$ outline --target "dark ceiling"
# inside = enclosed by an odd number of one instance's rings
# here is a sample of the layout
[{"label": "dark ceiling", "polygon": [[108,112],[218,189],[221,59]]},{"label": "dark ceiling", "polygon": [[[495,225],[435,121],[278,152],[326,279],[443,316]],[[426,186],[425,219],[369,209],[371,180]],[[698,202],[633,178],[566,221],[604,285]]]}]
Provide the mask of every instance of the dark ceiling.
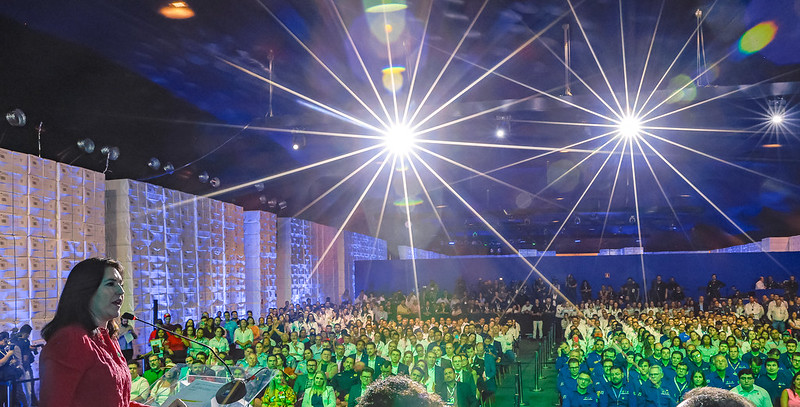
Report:
[{"label": "dark ceiling", "polygon": [[[707,250],[774,236],[800,235],[798,141],[793,113],[800,88],[800,2],[785,0],[664,1],[466,0],[409,1],[406,11],[383,14],[365,13],[363,0],[291,1],[188,1],[196,16],[185,20],[167,19],[158,12],[166,3],[151,1],[124,2],[89,0],[56,2],[7,0],[0,6],[1,58],[0,109],[22,108],[30,123],[21,129],[0,123],[0,147],[39,155],[38,124],[42,123],[41,156],[101,171],[107,166],[99,147],[118,146],[121,157],[109,164],[106,177],[138,179],[195,194],[208,194],[250,209],[268,210],[325,224],[385,238],[393,245],[409,245],[403,190],[418,204],[409,207],[415,246],[448,253],[479,254],[503,245],[492,229],[519,248],[554,249],[560,252],[596,252],[600,249],[638,246],[639,232],[646,251]],[[403,116],[408,99],[412,124],[420,124],[413,165],[401,165],[375,148],[356,154],[347,154],[379,145],[384,124]],[[646,102],[647,133],[618,146],[613,122],[625,106]],[[760,52],[746,53],[738,46],[747,30],[766,21],[778,31]],[[788,116],[781,127],[765,127],[767,106],[779,96],[786,102]],[[380,71],[390,65],[406,67],[395,99],[388,90],[392,81]],[[565,96],[564,25],[569,23],[571,96]],[[92,154],[80,154],[75,142],[90,137],[99,148]],[[152,156],[177,168],[169,173],[146,166]],[[202,171],[222,181],[219,189],[197,180]],[[704,10],[700,53],[695,11]],[[350,213],[380,167],[381,171],[357,208]],[[498,125],[510,130],[503,140],[494,135]],[[698,54],[706,72],[698,79]]]}]

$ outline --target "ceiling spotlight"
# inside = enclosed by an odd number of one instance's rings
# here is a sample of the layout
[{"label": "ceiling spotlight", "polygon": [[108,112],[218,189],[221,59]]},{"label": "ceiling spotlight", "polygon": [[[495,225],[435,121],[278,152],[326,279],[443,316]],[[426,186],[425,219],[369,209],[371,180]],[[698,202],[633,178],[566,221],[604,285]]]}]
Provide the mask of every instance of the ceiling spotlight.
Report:
[{"label": "ceiling spotlight", "polygon": [[278,204],[278,208],[281,210],[286,209],[287,205],[287,202],[285,201],[280,201]]},{"label": "ceiling spotlight", "polygon": [[171,1],[165,6],[160,9],[159,12],[161,14],[165,17],[171,19],[187,19],[192,17],[196,14],[194,12],[185,1]]},{"label": "ceiling spotlight", "polygon": [[293,135],[292,138],[292,149],[294,150],[298,150],[306,146],[306,141],[305,136],[301,135]]},{"label": "ceiling spotlight", "polygon": [[267,197],[264,195],[260,195],[258,199],[259,201],[262,205],[267,203],[268,201]]},{"label": "ceiling spotlight", "polygon": [[164,172],[168,173],[172,173],[175,169],[173,164],[170,162],[168,162],[164,164],[163,168]]},{"label": "ceiling spotlight", "polygon": [[631,215],[628,220],[628,221],[630,224],[634,224],[636,223],[636,219],[635,216]]},{"label": "ceiling spotlight", "polygon": [[264,190],[265,186],[264,187],[264,183],[258,183],[254,185],[255,189],[260,192]]},{"label": "ceiling spotlight", "polygon": [[785,117],[785,113],[781,112],[775,112],[777,113],[773,113],[770,117],[770,121],[772,124],[779,125],[783,123]]},{"label": "ceiling spotlight", "polygon": [[120,154],[120,151],[118,147],[110,146],[103,146],[100,151],[101,151],[101,154],[105,155],[109,161],[114,161],[118,159]]},{"label": "ceiling spotlight", "polygon": [[219,178],[218,177],[214,177],[209,180],[210,185],[214,188],[218,188],[221,184],[221,182]]},{"label": "ceiling spotlight", "polygon": [[277,199],[273,198],[267,202],[267,203],[270,208],[275,208],[277,205]]},{"label": "ceiling spotlight", "polygon": [[83,153],[90,154],[94,152],[95,148],[95,144],[91,139],[87,138],[80,140],[76,143],[78,147]]},{"label": "ceiling spotlight", "polygon": [[6,114],[6,120],[11,126],[16,127],[22,127],[27,123],[27,119],[25,113],[20,109],[17,108],[12,110]]},{"label": "ceiling spotlight", "polygon": [[155,157],[151,157],[148,162],[148,167],[153,170],[157,170],[161,168],[161,163],[159,159]]},{"label": "ceiling spotlight", "polygon": [[201,183],[205,183],[209,182],[209,176],[207,172],[205,171],[204,171],[198,175],[198,179]]},{"label": "ceiling spotlight", "polygon": [[495,130],[495,137],[500,138],[504,138],[511,133],[511,115],[502,115],[496,117],[497,122]]}]

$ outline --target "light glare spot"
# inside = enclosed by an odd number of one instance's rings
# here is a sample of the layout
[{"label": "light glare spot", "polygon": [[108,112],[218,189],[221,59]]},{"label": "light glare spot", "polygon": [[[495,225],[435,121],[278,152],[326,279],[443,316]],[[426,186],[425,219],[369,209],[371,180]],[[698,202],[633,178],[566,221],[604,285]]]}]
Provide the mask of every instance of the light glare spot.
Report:
[{"label": "light glare spot", "polygon": [[748,55],[759,51],[766,47],[774,39],[778,29],[777,25],[772,21],[766,21],[768,22],[763,22],[753,27],[743,34],[739,42],[739,50],[744,54]]},{"label": "light glare spot", "polygon": [[415,144],[415,134],[407,125],[397,125],[385,133],[385,142],[388,149],[395,154],[404,154],[409,152]]},{"label": "light glare spot", "polygon": [[625,116],[619,123],[618,128],[619,134],[628,139],[637,137],[641,130],[641,122],[639,118],[632,115]]}]

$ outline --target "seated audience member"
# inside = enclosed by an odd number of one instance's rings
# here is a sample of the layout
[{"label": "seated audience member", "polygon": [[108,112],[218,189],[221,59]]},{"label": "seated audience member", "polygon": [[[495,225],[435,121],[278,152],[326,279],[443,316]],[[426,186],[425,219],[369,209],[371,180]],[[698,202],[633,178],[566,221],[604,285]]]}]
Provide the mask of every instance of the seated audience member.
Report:
[{"label": "seated audience member", "polygon": [[444,378],[444,383],[436,392],[446,405],[456,405],[460,407],[478,407],[478,401],[474,389],[466,384],[456,381],[456,373],[452,367],[448,367],[443,370]]},{"label": "seated audience member", "polygon": [[752,403],[742,396],[726,390],[712,387],[701,387],[692,390],[685,395],[685,400],[678,404],[678,407],[753,407]]},{"label": "seated audience member", "polygon": [[423,407],[445,407],[439,398],[429,394],[421,384],[403,376],[395,376],[375,382],[366,389],[356,407],[402,407],[406,406]]},{"label": "seated audience member", "polygon": [[747,399],[757,407],[771,407],[772,405],[771,397],[766,390],[754,384],[755,380],[753,373],[751,369],[742,369],[738,374],[739,380],[739,384],[730,391]]},{"label": "seated audience member", "polygon": [[373,373],[372,369],[368,367],[364,367],[359,374],[359,382],[351,387],[348,393],[346,398],[348,407],[354,407],[358,402],[360,397],[365,393],[367,388],[373,381]]}]

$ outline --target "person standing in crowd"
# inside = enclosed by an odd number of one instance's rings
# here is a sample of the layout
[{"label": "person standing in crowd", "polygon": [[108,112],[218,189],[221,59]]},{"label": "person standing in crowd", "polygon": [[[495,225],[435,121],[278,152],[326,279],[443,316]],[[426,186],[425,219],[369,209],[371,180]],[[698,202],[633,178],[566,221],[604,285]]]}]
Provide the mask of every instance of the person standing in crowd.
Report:
[{"label": "person standing in crowd", "polygon": [[770,303],[768,308],[767,315],[768,319],[772,322],[772,326],[780,332],[784,332],[786,328],[786,322],[789,318],[788,307],[786,303],[782,298],[778,297]]},{"label": "person standing in crowd", "polygon": [[711,279],[708,283],[706,289],[706,293],[710,299],[718,299],[722,297],[721,290],[726,284],[717,279],[717,275],[712,273]]},{"label": "person standing in crowd", "polygon": [[578,282],[572,274],[568,274],[565,281],[566,293],[567,298],[572,302],[577,302],[578,298],[577,297],[577,292]]}]

